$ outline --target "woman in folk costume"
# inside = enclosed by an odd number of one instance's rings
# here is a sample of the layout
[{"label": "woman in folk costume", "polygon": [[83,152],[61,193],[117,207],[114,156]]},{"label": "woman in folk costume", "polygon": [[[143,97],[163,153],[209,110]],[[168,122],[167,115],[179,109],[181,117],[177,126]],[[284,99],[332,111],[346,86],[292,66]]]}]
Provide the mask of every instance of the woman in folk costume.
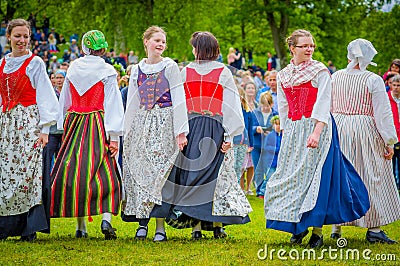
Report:
[{"label": "woman in folk costume", "polygon": [[169,173],[179,152],[187,144],[186,135],[189,131],[184,90],[178,66],[171,58],[161,56],[166,48],[166,33],[161,27],[151,26],[143,33],[143,41],[147,56],[131,68],[125,122],[125,134],[123,154],[123,164],[124,168],[123,182],[125,193],[123,208],[122,219],[127,222],[139,222],[139,227],[134,238],[144,240],[147,236],[149,217],[156,217],[156,232],[153,240],[158,242],[167,240],[164,225],[164,217],[159,217],[151,214],[154,206],[162,204],[162,190]]},{"label": "woman in folk costume", "polygon": [[[368,191],[371,207],[364,217],[347,224],[368,228],[366,235],[366,240],[372,243],[378,242],[392,244],[397,242],[389,238],[381,229],[380,226],[394,222],[400,219],[400,199],[393,176],[392,167],[393,145],[398,141],[389,100],[382,78],[366,69],[369,64],[376,65],[372,60],[377,52],[371,43],[364,39],[356,39],[347,46],[349,63],[346,69],[336,72],[332,77],[332,112],[337,122],[341,148],[346,157],[350,160],[361,177]],[[332,237],[341,237],[340,227],[333,227]]]},{"label": "woman in folk costume", "polygon": [[163,195],[163,205],[159,211],[167,211],[162,215],[168,215],[168,224],[178,228],[192,227],[192,239],[197,240],[202,238],[201,229],[212,230],[215,238],[223,238],[228,236],[221,227],[225,224],[241,224],[249,222],[248,214],[251,210],[250,205],[239,186],[234,169],[233,151],[230,147],[234,136],[241,134],[244,129],[244,122],[239,95],[230,70],[221,63],[215,61],[219,54],[219,45],[217,40],[210,32],[194,32],[190,41],[196,60],[184,68],[181,73],[184,84],[187,106],[189,114],[189,126],[188,143],[179,156],[164,188]]},{"label": "woman in folk costume", "polygon": [[118,214],[121,196],[119,174],[116,167],[115,158],[118,152],[118,140],[123,131],[123,106],[117,82],[117,74],[114,68],[105,62],[101,57],[105,52],[108,46],[103,33],[97,30],[92,30],[84,34],[82,41],[82,46],[85,56],[74,61],[69,68],[59,100],[62,114],[58,122],[58,128],[62,127],[65,113],[63,142],[52,172],[52,190],[51,213],[52,217],[79,217],[77,226],[76,237],[87,237],[86,226],[84,216],[103,214],[101,229],[106,239],[116,239],[116,232],[111,226],[111,214]]},{"label": "woman in folk costume", "polygon": [[265,212],[268,228],[289,232],[293,234],[290,242],[301,244],[303,239],[308,233],[308,227],[313,227],[312,235],[307,244],[312,248],[317,248],[323,246],[322,228],[323,224],[334,224],[339,221],[344,222],[352,221],[361,217],[367,212],[369,205],[367,191],[360,177],[349,162],[340,151],[337,132],[335,123],[330,114],[331,79],[328,69],[321,63],[311,58],[315,47],[313,36],[307,30],[295,30],[287,40],[292,57],[289,65],[278,73],[278,103],[283,135],[276,173],[272,175],[266,186],[265,199]]},{"label": "woman in folk costume", "polygon": [[29,23],[21,18],[10,21],[6,30],[6,35],[11,44],[12,52],[6,55],[0,62],[0,178],[0,240],[12,236],[21,236],[21,240],[33,241],[36,237],[36,231],[50,233],[50,217],[45,215],[50,207],[43,202],[43,198],[51,196],[42,190],[42,185],[50,181],[42,180],[42,148],[47,144],[50,125],[56,123],[58,115],[58,102],[52,86],[47,74],[44,62],[40,58],[33,55],[27,48],[29,44],[31,33]]}]

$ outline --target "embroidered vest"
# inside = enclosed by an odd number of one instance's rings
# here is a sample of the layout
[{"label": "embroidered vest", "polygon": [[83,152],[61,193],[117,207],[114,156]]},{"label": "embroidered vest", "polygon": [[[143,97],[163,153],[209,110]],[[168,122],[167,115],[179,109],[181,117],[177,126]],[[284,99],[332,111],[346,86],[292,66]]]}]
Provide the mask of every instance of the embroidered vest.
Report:
[{"label": "embroidered vest", "polygon": [[285,88],[287,87],[283,87],[283,90],[286,96],[288,103],[289,110],[288,113],[288,117],[294,121],[296,120],[300,120],[303,116],[307,118],[311,117],[312,111],[317,98],[318,89],[312,86],[311,81],[296,86]]},{"label": "embroidered vest", "polygon": [[161,108],[169,107],[172,106],[172,103],[169,83],[165,76],[165,68],[158,73],[148,74],[143,73],[139,66],[138,71],[138,80],[137,80],[140,99],[140,107],[144,107],[146,111],[147,110],[152,109],[156,104]]},{"label": "embroidered vest", "polygon": [[26,69],[29,64],[33,59],[34,55],[32,53],[32,56],[26,59],[22,65],[19,69],[13,72],[8,74],[4,73],[5,60],[4,58],[0,68],[0,93],[2,100],[2,111],[5,112],[10,110],[14,108],[17,104],[21,104],[25,107],[36,104],[36,91],[33,87],[28,76],[26,74]]}]

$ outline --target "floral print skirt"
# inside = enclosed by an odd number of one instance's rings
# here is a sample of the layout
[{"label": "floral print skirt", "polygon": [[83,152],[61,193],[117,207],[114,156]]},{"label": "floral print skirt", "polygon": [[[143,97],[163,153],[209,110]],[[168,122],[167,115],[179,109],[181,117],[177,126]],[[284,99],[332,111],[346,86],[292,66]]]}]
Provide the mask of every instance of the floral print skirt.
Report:
[{"label": "floral print skirt", "polygon": [[[39,116],[37,105],[33,105],[26,107],[18,105],[9,111],[0,113],[0,233],[0,238],[4,238],[8,236],[25,234],[24,235],[48,228],[46,220],[42,205],[42,149],[35,144],[38,138],[40,131],[38,126]],[[39,209],[43,210],[37,217],[40,221],[43,213],[44,223],[38,226],[34,224],[29,224],[29,230],[27,230],[27,225],[30,221],[27,216],[30,211],[33,211],[35,206],[42,206]]]},{"label": "floral print skirt", "polygon": [[160,108],[157,106],[149,110],[141,109],[135,114],[133,123],[124,140],[123,157],[123,185],[125,194],[122,217],[124,221],[135,221],[139,219],[149,218],[153,207],[162,203],[162,190],[172,167],[179,152],[174,135],[173,122],[173,107]]}]

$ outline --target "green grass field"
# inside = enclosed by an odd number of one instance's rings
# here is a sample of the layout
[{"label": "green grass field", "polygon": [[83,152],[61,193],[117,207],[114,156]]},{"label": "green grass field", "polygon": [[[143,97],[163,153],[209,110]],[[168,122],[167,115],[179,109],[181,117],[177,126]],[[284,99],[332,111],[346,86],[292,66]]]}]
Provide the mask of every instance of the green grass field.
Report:
[{"label": "green grass field", "polygon": [[[226,239],[213,239],[212,232],[205,232],[206,239],[198,241],[191,241],[191,229],[179,230],[167,226],[168,241],[163,243],[152,243],[155,221],[150,222],[148,239],[144,241],[138,241],[134,240],[137,223],[124,223],[120,217],[113,217],[113,226],[117,228],[118,240],[105,241],[100,229],[101,216],[93,217],[94,221],[88,224],[89,239],[75,239],[75,219],[51,219],[51,234],[38,234],[38,239],[32,243],[22,242],[17,238],[10,238],[4,241],[0,241],[0,265],[334,265],[400,265],[400,244],[391,245],[377,244],[372,245],[366,242],[365,237],[366,229],[351,227],[343,227],[343,236],[347,241],[347,245],[339,249],[335,240],[329,238],[331,226],[327,226],[323,229],[325,246],[315,252],[315,259],[306,247],[310,234],[304,239],[302,246],[289,244],[290,234],[265,229],[265,222],[263,210],[263,201],[253,196],[248,196],[254,211],[250,214],[252,222],[239,226],[226,226],[226,231],[230,236]],[[400,241],[400,221],[393,224],[383,227],[390,237]],[[360,256],[357,260],[357,251]]]}]

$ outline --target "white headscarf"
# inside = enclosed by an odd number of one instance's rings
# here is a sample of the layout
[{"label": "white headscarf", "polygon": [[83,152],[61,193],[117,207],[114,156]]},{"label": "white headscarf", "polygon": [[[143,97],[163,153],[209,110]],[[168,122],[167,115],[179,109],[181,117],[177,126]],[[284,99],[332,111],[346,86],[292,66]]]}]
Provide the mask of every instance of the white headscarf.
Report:
[{"label": "white headscarf", "polygon": [[347,58],[351,60],[347,67],[347,71],[353,69],[358,63],[361,71],[365,71],[368,65],[370,64],[376,66],[378,65],[372,61],[373,57],[377,54],[377,52],[371,42],[367,40],[363,39],[357,39],[350,42],[347,48],[348,52]]},{"label": "white headscarf", "polygon": [[82,52],[83,51],[85,55],[90,55],[90,51],[89,48],[86,47],[84,43],[83,38],[81,44],[82,48]]}]

